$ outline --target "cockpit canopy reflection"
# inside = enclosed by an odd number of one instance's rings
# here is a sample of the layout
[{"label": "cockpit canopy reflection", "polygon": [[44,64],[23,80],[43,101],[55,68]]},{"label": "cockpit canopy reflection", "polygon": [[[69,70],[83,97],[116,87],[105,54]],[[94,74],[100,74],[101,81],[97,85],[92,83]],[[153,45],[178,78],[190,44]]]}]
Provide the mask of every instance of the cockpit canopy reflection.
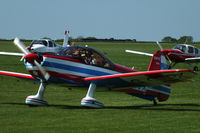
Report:
[{"label": "cockpit canopy reflection", "polygon": [[63,49],[62,48],[58,54],[60,56],[62,56],[76,59],[85,64],[92,65],[105,68],[110,69],[114,69],[114,64],[112,62],[106,55],[99,51],[93,48],[88,47],[74,46],[70,46],[72,47],[67,47]]}]

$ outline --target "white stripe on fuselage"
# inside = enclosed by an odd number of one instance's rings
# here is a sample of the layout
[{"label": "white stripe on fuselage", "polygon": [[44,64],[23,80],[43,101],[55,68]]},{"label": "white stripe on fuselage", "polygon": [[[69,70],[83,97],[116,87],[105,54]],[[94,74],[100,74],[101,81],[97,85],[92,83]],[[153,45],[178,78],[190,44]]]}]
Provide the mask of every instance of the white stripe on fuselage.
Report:
[{"label": "white stripe on fuselage", "polygon": [[[90,70],[97,71],[104,73],[108,73],[105,75],[118,74],[119,72],[114,71],[103,68],[98,67],[84,64],[78,63],[71,61],[70,61],[59,59],[47,57],[44,57],[44,60],[41,65],[43,65],[45,61],[49,63],[56,63],[60,65],[65,65],[69,66],[73,68],[74,67],[78,67]],[[88,74],[83,72],[70,70],[65,69],[61,69],[49,66],[43,66],[47,71],[58,72],[58,73],[67,74],[75,75],[84,77],[88,77],[97,76],[94,72],[94,74]],[[34,66],[33,66],[30,64],[26,63],[26,66],[27,70],[38,70],[38,68]]]},{"label": "white stripe on fuselage", "polygon": [[64,60],[53,58],[46,57],[45,56],[44,61],[52,62],[53,63],[57,63],[63,65],[61,64],[66,65],[73,67],[74,66],[82,68],[94,70],[106,73],[113,74],[118,74],[119,72],[114,71],[107,69],[103,68],[90,65],[82,64],[83,63],[78,63],[71,61]]},{"label": "white stripe on fuselage", "polygon": [[72,71],[66,70],[55,68],[50,67],[46,67],[45,68],[47,71],[51,71],[60,73],[65,74],[75,75],[83,77],[89,77],[94,76],[96,75],[92,75],[84,73],[83,73]]}]

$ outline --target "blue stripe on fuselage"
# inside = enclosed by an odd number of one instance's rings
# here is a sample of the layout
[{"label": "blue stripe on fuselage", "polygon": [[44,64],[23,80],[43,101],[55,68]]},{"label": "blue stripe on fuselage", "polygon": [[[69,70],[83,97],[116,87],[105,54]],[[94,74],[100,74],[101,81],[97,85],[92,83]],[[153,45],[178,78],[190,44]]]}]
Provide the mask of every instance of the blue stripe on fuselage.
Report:
[{"label": "blue stripe on fuselage", "polygon": [[111,73],[108,73],[100,71],[95,70],[94,71],[95,67],[94,65],[94,69],[89,69],[75,66],[71,66],[69,65],[56,63],[50,62],[45,61],[42,65],[43,66],[51,67],[59,69],[71,71],[83,73],[96,76],[109,75],[111,75]]}]

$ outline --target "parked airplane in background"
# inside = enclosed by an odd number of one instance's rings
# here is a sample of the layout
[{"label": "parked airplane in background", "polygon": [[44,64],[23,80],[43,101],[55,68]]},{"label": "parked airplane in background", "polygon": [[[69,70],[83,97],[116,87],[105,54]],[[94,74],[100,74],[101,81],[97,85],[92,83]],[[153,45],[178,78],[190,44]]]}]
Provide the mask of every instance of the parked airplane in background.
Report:
[{"label": "parked airplane in background", "polygon": [[61,45],[55,43],[53,40],[49,39],[40,39],[38,40],[34,40],[27,49],[32,53],[38,53],[36,52],[43,53],[48,53],[46,52],[53,53],[57,53],[62,46],[59,46]]},{"label": "parked airplane in background", "polygon": [[[62,47],[68,47],[70,45],[69,38],[69,31],[66,30],[65,33],[64,37],[63,46],[60,45],[55,43],[56,42],[50,39],[43,39],[33,40],[31,44],[29,44],[31,45],[25,48],[32,53],[57,53],[60,49]],[[9,55],[22,56],[25,54],[21,53],[16,53],[4,52],[0,52],[0,55]]]},{"label": "parked airplane in background", "polygon": [[[161,45],[157,42],[157,43],[161,50],[160,50],[165,56],[169,61],[170,63],[168,67],[168,68],[172,68],[173,67],[178,63],[183,62],[188,64],[192,67],[191,63],[200,63],[200,50],[197,48],[191,45],[185,44],[181,44],[177,45],[171,49],[163,49]],[[126,52],[137,54],[139,54],[149,56],[153,56],[153,54],[142,52],[130,50],[126,50]],[[198,67],[196,66],[194,66],[193,69],[194,71],[198,71]]]},{"label": "parked airplane in background", "polygon": [[57,53],[38,53],[40,52],[32,53],[26,49],[22,42],[17,38],[14,41],[15,45],[23,52],[24,58],[24,63],[26,68],[30,74],[16,73],[17,72],[0,71],[0,75],[4,75],[27,79],[36,80],[40,82],[40,86],[36,95],[31,95],[26,98],[26,104],[31,105],[48,105],[47,101],[45,101],[43,95],[47,84],[51,84],[71,86],[89,86],[88,91],[86,95],[81,101],[81,105],[89,107],[100,108],[104,107],[103,103],[100,102],[94,98],[95,87],[98,87],[99,89],[104,88],[112,88],[113,91],[117,91],[124,92],[137,97],[152,101],[156,104],[156,100],[160,101],[166,101],[170,94],[170,84],[188,81],[196,75],[196,73],[192,71],[185,69],[181,69],[167,70],[166,64],[166,60],[162,51],[157,51],[153,56],[151,62],[147,71],[142,71],[142,72],[113,63],[108,57],[101,52],[93,48],[87,47],[74,46],[66,47],[61,47]]},{"label": "parked airplane in background", "polygon": [[41,39],[32,41],[31,45],[28,48],[28,50],[32,53],[57,53],[61,47],[65,47],[69,46],[69,31],[65,31],[64,41],[63,42],[63,46],[60,45],[55,43],[53,40],[49,39]]}]

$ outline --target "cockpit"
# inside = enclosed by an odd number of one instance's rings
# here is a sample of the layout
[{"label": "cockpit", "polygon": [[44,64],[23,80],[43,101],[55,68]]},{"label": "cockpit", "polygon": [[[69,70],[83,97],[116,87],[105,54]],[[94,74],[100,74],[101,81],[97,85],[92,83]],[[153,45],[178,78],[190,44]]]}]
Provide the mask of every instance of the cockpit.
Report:
[{"label": "cockpit", "polygon": [[61,49],[59,53],[57,54],[60,56],[68,57],[79,60],[80,62],[88,65],[92,65],[105,68],[109,69],[113,69],[114,67],[114,65],[110,59],[105,55],[101,52],[95,49],[88,47],[74,46],[70,46],[72,47],[68,47]]},{"label": "cockpit", "polygon": [[39,40],[34,40],[28,48],[30,52],[35,53],[57,53],[59,50],[60,46],[56,44],[53,40],[47,39],[41,39]]},{"label": "cockpit", "polygon": [[39,45],[37,44],[42,45],[43,45],[47,47],[55,47],[56,45],[54,41],[49,39],[42,39],[40,40],[34,40],[31,44],[30,46],[32,47],[34,45]]},{"label": "cockpit", "polygon": [[200,53],[198,48],[195,47],[190,45],[184,44],[179,44],[181,45],[177,45],[171,49],[177,49],[185,53],[191,54],[195,54],[196,55]]}]

